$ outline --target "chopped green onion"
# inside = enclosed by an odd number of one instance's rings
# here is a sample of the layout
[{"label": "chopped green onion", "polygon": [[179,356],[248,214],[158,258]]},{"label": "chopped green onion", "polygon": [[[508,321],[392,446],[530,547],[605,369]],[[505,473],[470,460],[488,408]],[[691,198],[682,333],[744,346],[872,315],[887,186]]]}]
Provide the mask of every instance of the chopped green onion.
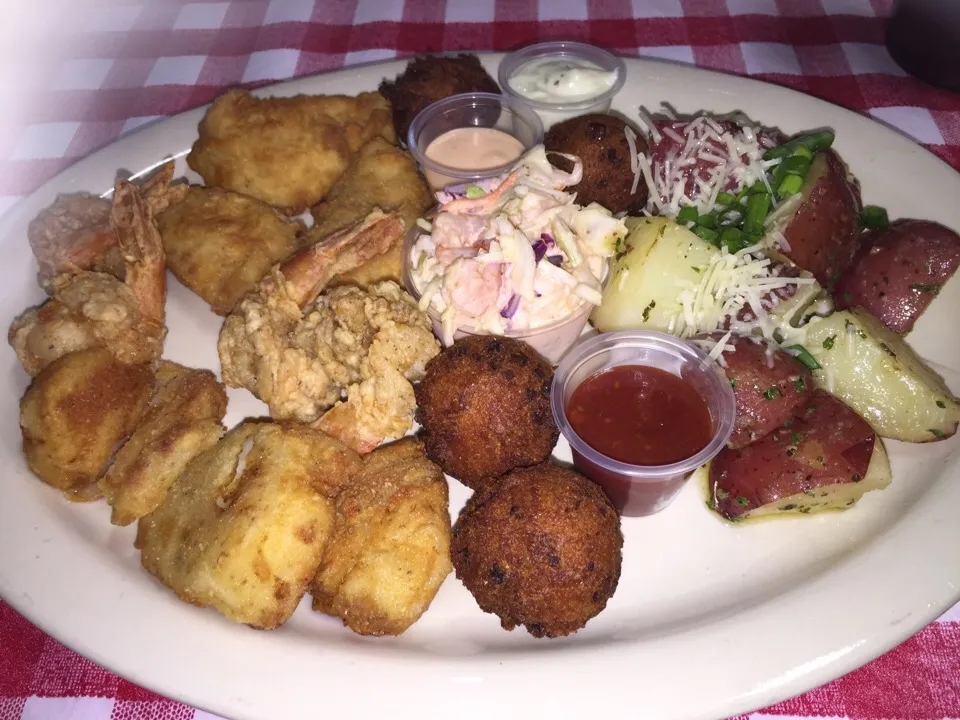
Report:
[{"label": "chopped green onion", "polygon": [[736,198],[733,194],[726,192],[719,192],[716,199],[717,204],[728,206],[733,204],[736,202]]},{"label": "chopped green onion", "polygon": [[778,196],[783,198],[800,192],[803,184],[803,178],[797,175],[787,175],[778,186],[777,191]]},{"label": "chopped green onion", "polygon": [[483,189],[476,185],[467,185],[465,189],[465,196],[469,199],[476,199],[481,198],[486,196],[487,194]]},{"label": "chopped green onion", "polygon": [[763,160],[769,160],[789,157],[798,153],[797,148],[802,147],[813,153],[829,148],[833,143],[835,136],[831,130],[824,130],[815,132],[795,138],[783,144],[766,151],[763,156]]},{"label": "chopped green onion", "polygon": [[698,224],[693,230],[695,234],[705,241],[715,246],[719,246],[718,237],[718,232]]},{"label": "chopped green onion", "polygon": [[764,221],[770,209],[770,196],[766,194],[755,194],[749,196],[747,203],[745,217],[743,225],[744,231],[750,233],[763,233]]},{"label": "chopped green onion", "polygon": [[810,159],[800,156],[794,155],[783,160],[781,164],[783,168],[784,173],[792,175],[798,175],[805,178],[811,163]]},{"label": "chopped green onion", "polygon": [[769,192],[766,184],[761,181],[756,183],[749,188],[749,194],[768,194]]},{"label": "chopped green onion", "polygon": [[699,215],[696,207],[688,206],[681,209],[676,217],[676,221],[678,224],[685,225],[690,222],[696,223]]},{"label": "chopped green onion", "polygon": [[717,220],[717,215],[713,213],[707,213],[709,214],[700,215],[697,221],[697,225],[706,228],[716,228],[718,223]]},{"label": "chopped green onion", "polygon": [[804,145],[799,145],[794,148],[792,153],[792,157],[803,157],[808,159],[812,159],[813,153],[810,148],[809,148]]},{"label": "chopped green onion", "polygon": [[889,219],[886,210],[882,207],[870,205],[864,207],[861,216],[861,221],[864,227],[872,230],[883,229],[889,226]]},{"label": "chopped green onion", "polygon": [[816,370],[822,367],[813,355],[802,345],[798,344],[784,347],[784,350],[788,352],[809,369]]},{"label": "chopped green onion", "polygon": [[738,228],[728,227],[723,230],[720,236],[720,245],[727,248],[729,252],[734,253],[746,247],[744,243],[742,232]]}]

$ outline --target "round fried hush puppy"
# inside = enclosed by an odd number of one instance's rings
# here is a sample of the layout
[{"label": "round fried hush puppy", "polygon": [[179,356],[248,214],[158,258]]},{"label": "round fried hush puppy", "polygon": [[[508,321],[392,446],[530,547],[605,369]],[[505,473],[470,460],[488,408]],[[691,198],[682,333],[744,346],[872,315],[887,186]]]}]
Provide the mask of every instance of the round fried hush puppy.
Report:
[{"label": "round fried hush puppy", "polygon": [[417,405],[416,420],[422,427],[421,436],[429,459],[441,466],[444,471],[475,490],[513,469],[542,462],[550,455],[560,435],[550,408],[550,389],[553,373],[552,366],[525,342],[505,337],[474,335],[459,340],[428,362],[424,379],[415,389]]},{"label": "round fried hush puppy", "polygon": [[402,73],[392,81],[383,80],[378,91],[389,100],[392,108],[395,129],[400,140],[405,142],[410,125],[418,113],[432,103],[453,95],[472,92],[500,93],[499,84],[485,71],[476,55],[462,54],[454,56],[426,56],[413,59]]},{"label": "round fried hush puppy", "polygon": [[[626,212],[632,213],[639,212],[646,204],[648,191],[645,183],[641,180],[634,194],[630,192],[635,177],[631,167],[631,154],[626,135],[627,124],[618,117],[605,114],[589,114],[571,118],[552,126],[545,136],[544,144],[547,151],[571,154],[580,158],[583,165],[583,178],[573,189],[577,192],[577,204],[588,205],[595,202],[615,213]],[[565,159],[550,154],[550,162],[567,172],[572,165]],[[638,133],[635,141],[638,153],[646,153],[647,145]]]},{"label": "round fried hush puppy", "polygon": [[510,630],[521,624],[534,637],[557,637],[574,633],[605,608],[619,581],[623,540],[618,514],[602,490],[577,472],[549,462],[511,472],[498,483],[474,494],[464,507],[454,527],[452,539],[452,559],[456,575],[474,597],[481,609],[498,616],[504,629]]}]

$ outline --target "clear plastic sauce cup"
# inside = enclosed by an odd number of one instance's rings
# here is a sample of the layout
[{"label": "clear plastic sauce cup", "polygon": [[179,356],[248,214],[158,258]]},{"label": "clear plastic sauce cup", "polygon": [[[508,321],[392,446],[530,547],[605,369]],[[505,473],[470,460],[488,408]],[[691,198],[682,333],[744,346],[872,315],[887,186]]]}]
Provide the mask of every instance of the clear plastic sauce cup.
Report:
[{"label": "clear plastic sauce cup", "polygon": [[[551,396],[553,414],[562,433],[569,442],[576,468],[602,487],[623,516],[642,516],[659,512],[673,500],[689,476],[699,467],[711,460],[725,445],[733,428],[735,407],[733,391],[723,371],[697,346],[667,334],[647,331],[622,331],[598,335],[584,340],[570,349],[555,372]],[[601,371],[624,365],[638,365],[658,368],[679,377],[691,385],[706,402],[711,419],[712,435],[710,442],[694,456],[666,465],[636,465],[619,461],[600,453],[581,439],[569,423],[566,410],[572,394],[581,383]]]},{"label": "clear plastic sauce cup", "polygon": [[[573,117],[590,113],[603,113],[609,110],[613,98],[624,85],[626,77],[626,66],[622,59],[600,47],[572,41],[551,41],[528,46],[512,52],[504,57],[498,68],[498,82],[506,95],[524,100],[536,111],[547,129],[554,124]],[[585,100],[561,102],[544,102],[524,98],[510,85],[510,78],[528,63],[543,59],[567,60],[585,63],[604,71],[616,73],[616,78],[612,86],[604,92]]]},{"label": "clear plastic sauce cup", "polygon": [[[433,103],[421,111],[412,122],[406,139],[409,151],[420,165],[428,182],[433,189],[439,190],[448,185],[498,176],[508,171],[522,154],[543,141],[543,125],[537,114],[522,100],[503,95],[477,92],[455,95]],[[427,148],[438,138],[448,132],[465,128],[488,128],[502,132],[515,138],[523,148],[515,159],[489,167],[459,167],[439,162],[427,156]]]}]

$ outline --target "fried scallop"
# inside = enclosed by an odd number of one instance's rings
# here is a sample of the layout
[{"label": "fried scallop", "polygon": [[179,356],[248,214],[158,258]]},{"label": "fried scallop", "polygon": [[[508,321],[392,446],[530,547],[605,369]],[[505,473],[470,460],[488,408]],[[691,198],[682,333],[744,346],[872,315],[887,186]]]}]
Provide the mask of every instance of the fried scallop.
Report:
[{"label": "fried scallop", "polygon": [[360,459],[340,442],[306,426],[246,421],[227,434],[221,441],[192,460],[156,510],[139,521],[136,541],[143,567],[185,601],[201,607],[212,607],[229,619],[263,629],[278,628],[292,615],[317,570],[334,526],[336,495],[360,468]]},{"label": "fried scallop", "polygon": [[427,364],[424,380],[415,388],[417,406],[416,420],[422,425],[421,435],[429,458],[441,466],[445,472],[472,488],[479,489],[512,469],[542,462],[550,455],[560,435],[550,405],[550,388],[553,376],[553,367],[525,342],[506,337],[475,335],[458,340]]},{"label": "fried scallop", "polygon": [[[357,223],[377,208],[385,212],[398,212],[408,230],[433,202],[433,197],[412,156],[380,138],[375,138],[361,148],[350,167],[334,186],[324,201],[312,209],[314,224],[308,235],[308,244],[330,236]],[[391,280],[402,285],[401,262],[403,240],[401,236],[386,252],[366,262],[355,269],[333,278],[328,286],[350,284],[367,287],[384,280]]]},{"label": "fried scallop", "polygon": [[499,85],[484,69],[477,56],[468,54],[444,56],[425,56],[414,58],[407,66],[403,73],[392,81],[384,80],[379,87],[379,92],[388,99],[392,107],[394,125],[398,136],[405,141],[410,125],[418,113],[433,102],[461,93],[477,92],[500,93]]},{"label": "fried scallop", "polygon": [[623,539],[618,514],[601,489],[578,473],[549,461],[536,466],[516,470],[503,477],[500,483],[478,490],[465,505],[453,529],[452,558],[456,574],[473,596],[482,610],[497,615],[506,631],[522,625],[534,637],[559,637],[576,632],[604,609],[619,583]]},{"label": "fried scallop", "polygon": [[242,297],[277,263],[285,259],[297,249],[306,226],[300,221],[288,218],[269,205],[253,198],[231,191],[192,185],[183,201],[169,208],[156,218],[166,253],[167,266],[182,283],[209,303],[213,311],[222,315],[228,314]]},{"label": "fried scallop", "polygon": [[63,355],[38,373],[20,401],[20,423],[24,451],[29,467],[44,482],[62,491],[70,500],[88,500],[100,497],[96,483],[104,472],[115,449],[134,429],[144,412],[154,385],[154,372],[150,364],[128,364],[121,362],[106,348],[95,347]]},{"label": "fried scallop", "polygon": [[336,528],[325,552],[321,566],[311,586],[313,610],[338,617],[353,631],[365,635],[399,635],[418,620],[427,609],[452,568],[450,560],[450,521],[447,483],[440,468],[425,457],[422,444],[414,438],[407,438],[381,447],[364,457],[363,468],[344,489],[338,498]]},{"label": "fried scallop", "polygon": [[227,408],[227,397],[224,387],[211,371],[188,368],[169,361],[161,361],[157,373],[157,384],[143,417],[130,437],[118,451],[107,473],[99,482],[100,489],[112,509],[111,522],[116,525],[127,525],[155,510],[162,502],[168,490],[195,456],[210,448],[222,437],[224,429],[221,423]]},{"label": "fried scallop", "polygon": [[349,165],[352,155],[377,135],[395,143],[389,103],[380,93],[362,92],[356,96],[328,95],[259,98],[244,90],[230,90],[216,100],[199,123],[199,136],[187,158],[188,165],[204,179],[205,184],[246,194],[295,215],[319,202]]},{"label": "fried scallop", "polygon": [[[613,115],[595,113],[574,117],[552,126],[545,136],[544,144],[547,151],[575,155],[583,162],[583,178],[573,189],[577,194],[577,204],[584,205],[598,203],[614,213],[637,213],[644,208],[647,198],[647,186],[642,180],[638,185],[635,193],[631,193],[634,177],[631,160],[632,155],[626,134],[628,126],[625,121]],[[569,161],[552,154],[550,161],[565,170],[569,170]],[[646,142],[636,133],[635,143],[638,153],[646,152]]]}]

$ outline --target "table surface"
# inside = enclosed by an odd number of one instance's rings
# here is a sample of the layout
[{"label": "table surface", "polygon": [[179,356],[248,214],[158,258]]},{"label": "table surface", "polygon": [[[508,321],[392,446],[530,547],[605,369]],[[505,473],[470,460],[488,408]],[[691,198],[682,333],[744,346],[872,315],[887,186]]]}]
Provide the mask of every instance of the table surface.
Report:
[{"label": "table surface", "polygon": [[[538,0],[386,0],[185,2],[166,0],[152,3],[62,4],[55,13],[31,12],[30,3],[19,3],[0,31],[0,84],[9,100],[0,111],[0,212],[78,159],[145,124],[208,102],[231,85],[253,86],[364,62],[446,50],[507,50],[543,39],[580,39],[630,55],[654,57],[753,76],[792,87],[870,115],[901,130],[960,169],[960,95],[933,88],[903,74],[884,48],[884,29],[892,4],[882,0]],[[143,690],[69,651],[0,601],[0,720],[185,720],[215,717]],[[821,688],[748,717],[834,717],[854,720],[960,718],[960,609],[959,605],[905,643],[866,666]]]}]

